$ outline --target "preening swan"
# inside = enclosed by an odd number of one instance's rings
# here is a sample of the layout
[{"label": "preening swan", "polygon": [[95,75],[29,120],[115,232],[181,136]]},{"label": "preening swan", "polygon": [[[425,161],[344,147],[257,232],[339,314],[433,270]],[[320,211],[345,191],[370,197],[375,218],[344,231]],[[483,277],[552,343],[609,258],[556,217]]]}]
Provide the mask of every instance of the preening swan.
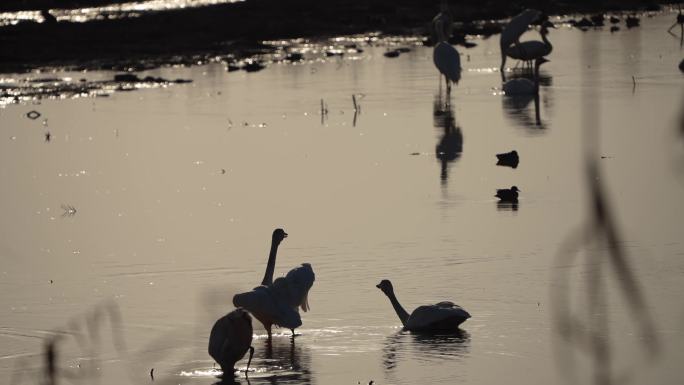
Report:
[{"label": "preening swan", "polygon": [[253,332],[251,316],[244,310],[238,308],[217,320],[212,329],[210,335],[208,349],[209,355],[220,365],[224,377],[234,374],[235,369],[234,366],[236,362],[243,358],[249,349],[250,354],[247,366],[248,371],[255,349],[251,345]]},{"label": "preening swan", "polygon": [[294,329],[302,325],[298,309],[300,306],[305,312],[309,310],[308,293],[315,280],[315,275],[310,264],[305,263],[289,271],[285,277],[280,277],[273,281],[273,277],[278,246],[288,235],[281,229],[275,229],[272,236],[272,242],[265,274],[261,285],[246,293],[236,294],[233,298],[233,304],[237,307],[242,307],[247,310],[264,325],[269,338],[271,338],[271,326],[275,325],[291,329],[294,336]]},{"label": "preening swan", "polygon": [[540,11],[532,9],[527,9],[516,16],[512,18],[502,31],[500,38],[501,60],[500,73],[501,71],[502,80],[505,81],[505,73],[504,75],[506,58],[507,57],[506,52],[509,47],[514,44],[519,44],[519,38],[528,28],[529,24],[537,20],[541,15]]},{"label": "preening swan", "polygon": [[438,41],[433,50],[433,61],[438,70],[445,78],[447,86],[447,94],[450,94],[451,82],[456,83],[460,80],[461,74],[460,56],[457,50],[446,41],[444,22],[441,18],[434,21],[434,29],[438,36]]},{"label": "preening swan", "polygon": [[539,69],[542,64],[548,62],[548,60],[542,57],[535,60],[534,77],[534,82],[526,78],[520,78],[512,79],[503,84],[502,88],[506,96],[535,95],[539,93]]},{"label": "preening swan", "polygon": [[402,323],[405,330],[429,332],[430,331],[454,331],[458,330],[459,325],[471,317],[469,313],[458,305],[448,301],[440,302],[433,305],[424,305],[417,308],[409,315],[399,303],[394,293],[393,287],[390,281],[385,279],[380,282],[376,287],[382,290],[384,294],[388,297],[394,309]]}]

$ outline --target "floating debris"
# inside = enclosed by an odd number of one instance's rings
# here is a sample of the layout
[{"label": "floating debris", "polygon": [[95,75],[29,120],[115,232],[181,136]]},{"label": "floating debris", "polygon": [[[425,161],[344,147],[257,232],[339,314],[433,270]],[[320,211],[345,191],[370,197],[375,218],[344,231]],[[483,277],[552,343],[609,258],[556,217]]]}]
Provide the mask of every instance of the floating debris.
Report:
[{"label": "floating debris", "polygon": [[74,206],[65,204],[62,204],[61,207],[64,211],[64,213],[60,216],[65,217],[73,217],[77,212],[77,211]]}]

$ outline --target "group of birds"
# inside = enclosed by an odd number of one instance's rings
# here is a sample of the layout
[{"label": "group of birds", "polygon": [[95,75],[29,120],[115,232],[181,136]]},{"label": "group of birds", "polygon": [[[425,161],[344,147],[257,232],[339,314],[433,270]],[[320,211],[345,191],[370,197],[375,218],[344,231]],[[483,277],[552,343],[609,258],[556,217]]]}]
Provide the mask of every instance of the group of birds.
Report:
[{"label": "group of birds", "polygon": [[[209,354],[220,366],[224,377],[234,375],[236,362],[244,358],[248,350],[250,353],[245,374],[248,370],[255,350],[251,345],[253,336],[252,315],[262,323],[267,332],[269,341],[272,337],[272,325],[291,329],[293,339],[295,335],[294,330],[302,325],[299,309],[309,311],[308,294],[316,278],[310,263],[304,263],[288,272],[285,276],[273,280],[277,251],[280,244],[288,235],[283,229],[278,228],[273,231],[270,251],[265,273],[260,285],[248,292],[237,294],[233,297],[233,305],[237,308],[216,321],[211,330],[208,347]],[[452,302],[445,301],[432,305],[426,305],[416,308],[410,315],[399,303],[389,280],[384,279],[376,286],[388,297],[405,330],[418,332],[433,331],[457,331],[460,324],[470,318],[470,313]]]}]

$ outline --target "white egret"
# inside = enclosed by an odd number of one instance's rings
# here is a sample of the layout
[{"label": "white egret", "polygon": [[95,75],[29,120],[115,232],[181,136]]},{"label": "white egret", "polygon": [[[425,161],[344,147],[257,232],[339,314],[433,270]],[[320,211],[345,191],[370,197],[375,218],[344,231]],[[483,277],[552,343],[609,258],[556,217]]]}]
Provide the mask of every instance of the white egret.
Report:
[{"label": "white egret", "polygon": [[376,287],[382,290],[385,295],[387,295],[405,330],[421,332],[440,331],[454,331],[458,330],[459,325],[471,317],[467,311],[452,302],[446,301],[431,305],[419,306],[409,315],[399,303],[394,293],[393,287],[390,281],[385,279],[380,282]]}]

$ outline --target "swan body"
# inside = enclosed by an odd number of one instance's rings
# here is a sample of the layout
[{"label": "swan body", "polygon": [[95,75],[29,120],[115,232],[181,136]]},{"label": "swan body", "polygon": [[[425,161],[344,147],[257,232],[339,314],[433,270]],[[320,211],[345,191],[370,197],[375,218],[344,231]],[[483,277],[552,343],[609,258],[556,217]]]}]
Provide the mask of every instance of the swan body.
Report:
[{"label": "swan body", "polygon": [[255,350],[251,346],[253,330],[251,316],[245,310],[238,308],[217,320],[211,330],[209,341],[208,350],[209,355],[220,365],[224,375],[233,374],[235,370],[234,366],[236,362],[243,358],[249,349],[250,353],[247,369],[248,368]]},{"label": "swan body", "polygon": [[233,297],[233,304],[237,307],[242,307],[254,315],[264,326],[270,339],[272,324],[292,330],[294,335],[294,329],[299,327],[303,324],[297,308],[301,307],[303,311],[309,311],[308,293],[316,279],[311,264],[305,263],[289,271],[286,276],[277,278],[274,282],[273,277],[278,246],[288,235],[283,229],[275,229],[272,236],[272,241],[266,270],[261,285],[248,292],[237,294]]},{"label": "swan body", "polygon": [[506,51],[506,55],[514,59],[526,61],[531,61],[548,55],[553,51],[553,46],[547,38],[548,32],[547,26],[553,26],[549,23],[545,23],[541,28],[540,33],[542,41],[535,40],[527,41],[508,47]]},{"label": "swan body", "polygon": [[518,201],[518,193],[520,190],[515,186],[513,186],[509,189],[497,189],[497,193],[496,193],[495,197],[499,198],[501,202],[512,202],[514,203]]},{"label": "swan body", "polygon": [[405,330],[420,332],[441,331],[455,331],[459,329],[459,325],[471,317],[466,310],[452,302],[445,301],[432,305],[424,305],[417,308],[409,315],[399,303],[395,296],[391,282],[388,280],[383,280],[376,286],[387,295],[403,325]]}]

